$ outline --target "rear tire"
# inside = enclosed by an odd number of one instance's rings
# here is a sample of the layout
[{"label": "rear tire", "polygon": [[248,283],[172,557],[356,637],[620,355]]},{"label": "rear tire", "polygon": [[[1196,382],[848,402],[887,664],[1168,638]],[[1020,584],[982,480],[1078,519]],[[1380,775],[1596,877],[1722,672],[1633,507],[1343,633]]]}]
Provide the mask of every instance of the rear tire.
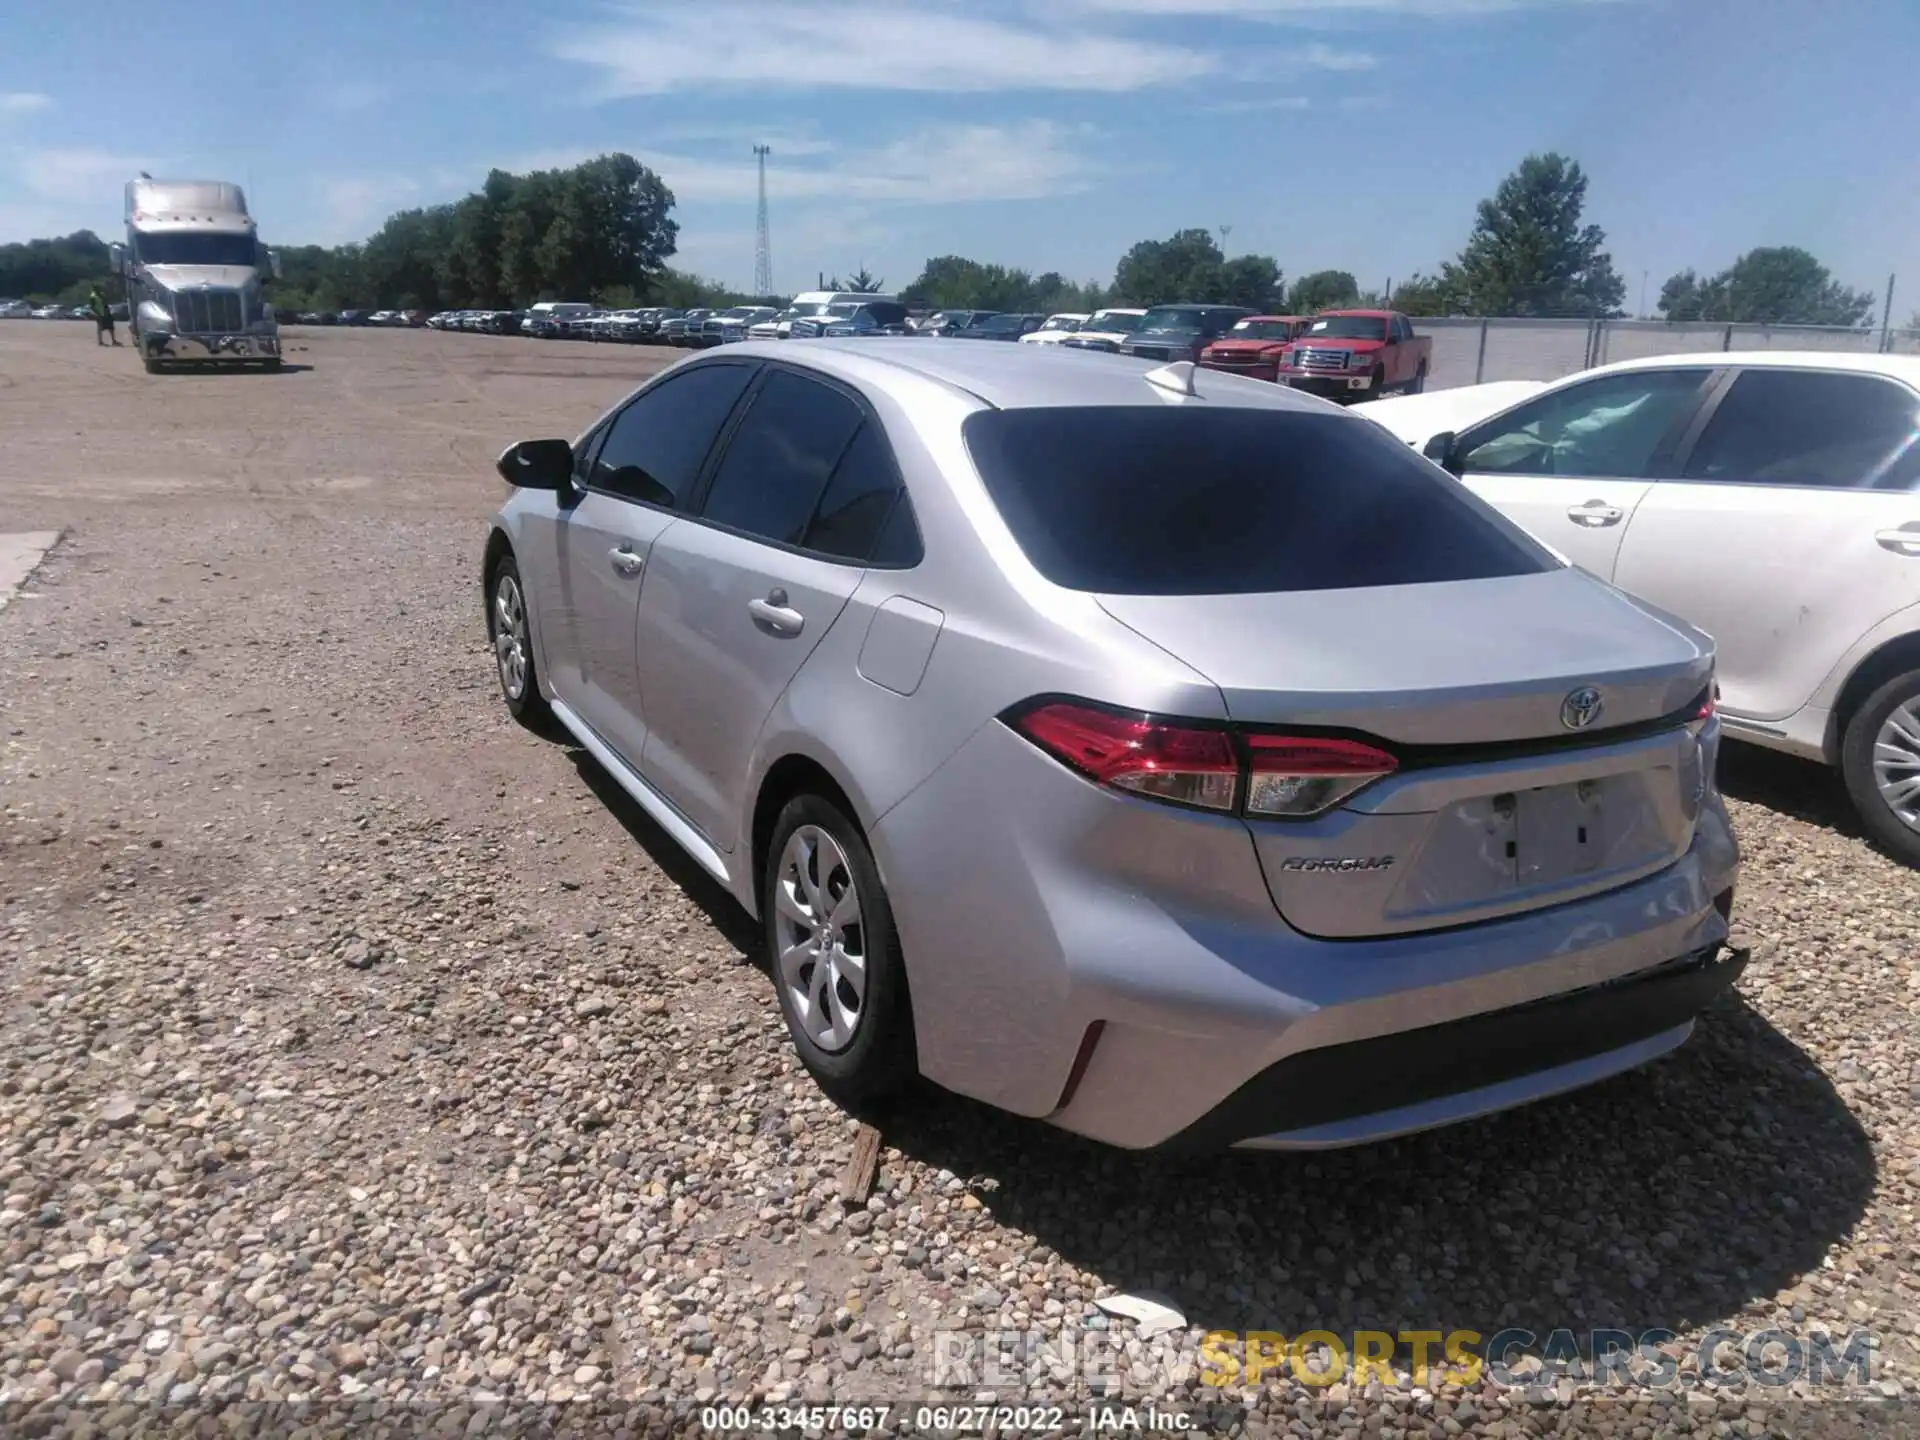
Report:
[{"label": "rear tire", "polygon": [[1416,395],[1424,392],[1428,374],[1428,366],[1423,362],[1418,367],[1415,375],[1406,388],[1406,393]]},{"label": "rear tire", "polygon": [[1841,770],[1852,802],[1870,836],[1903,863],[1920,869],[1920,671],[1911,671],[1892,678],[1867,697],[1849,719],[1843,734],[1840,756]]},{"label": "rear tire", "polygon": [[531,729],[541,730],[550,720],[550,710],[541,692],[531,635],[531,619],[524,586],[514,558],[509,551],[497,561],[487,579],[487,627],[496,660],[496,671],[508,710],[519,723]]},{"label": "rear tire", "polygon": [[149,357],[143,357],[142,362],[145,372],[150,375],[157,374],[161,372],[161,363],[156,359]]},{"label": "rear tire", "polygon": [[814,793],[792,799],[776,819],[767,853],[761,891],[771,973],[782,1012],[802,1063],[827,1095],[856,1113],[898,1094],[917,1076],[918,1068],[905,975],[890,906],[867,843],[858,826],[833,803]]}]

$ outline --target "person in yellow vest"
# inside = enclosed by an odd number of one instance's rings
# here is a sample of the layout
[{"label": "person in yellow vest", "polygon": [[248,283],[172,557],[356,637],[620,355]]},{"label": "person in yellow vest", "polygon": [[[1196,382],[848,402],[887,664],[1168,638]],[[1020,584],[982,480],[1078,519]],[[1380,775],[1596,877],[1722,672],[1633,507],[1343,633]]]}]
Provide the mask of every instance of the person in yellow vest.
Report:
[{"label": "person in yellow vest", "polygon": [[88,297],[88,308],[96,324],[96,344],[104,344],[109,338],[114,346],[120,346],[111,310],[97,282],[90,289]]}]

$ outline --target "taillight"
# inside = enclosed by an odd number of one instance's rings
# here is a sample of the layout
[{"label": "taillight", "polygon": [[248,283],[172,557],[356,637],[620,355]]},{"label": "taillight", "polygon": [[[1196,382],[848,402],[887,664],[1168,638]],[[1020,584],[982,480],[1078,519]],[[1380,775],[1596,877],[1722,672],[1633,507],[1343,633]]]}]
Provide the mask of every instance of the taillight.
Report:
[{"label": "taillight", "polygon": [[1249,784],[1246,807],[1249,814],[1299,819],[1320,813],[1397,769],[1397,760],[1385,751],[1363,742],[1338,738],[1250,734],[1244,737],[1250,753]]},{"label": "taillight", "polygon": [[1717,703],[1719,696],[1719,687],[1716,680],[1703,694],[1694,713],[1688,721],[1688,728],[1697,736],[1708,722],[1717,714]]},{"label": "taillight", "polygon": [[1259,818],[1304,819],[1324,812],[1397,769],[1396,757],[1373,744],[1344,738],[1246,732],[1065,701],[1052,701],[1008,715],[1008,723],[1032,742],[1092,780],[1145,797],[1220,812],[1241,812]]},{"label": "taillight", "polygon": [[1231,736],[1224,730],[1187,727],[1143,715],[1118,713],[1056,701],[1024,713],[1012,722],[1020,732],[1067,764],[1096,781],[1145,796],[1218,811],[1231,811],[1237,800],[1240,764]]}]

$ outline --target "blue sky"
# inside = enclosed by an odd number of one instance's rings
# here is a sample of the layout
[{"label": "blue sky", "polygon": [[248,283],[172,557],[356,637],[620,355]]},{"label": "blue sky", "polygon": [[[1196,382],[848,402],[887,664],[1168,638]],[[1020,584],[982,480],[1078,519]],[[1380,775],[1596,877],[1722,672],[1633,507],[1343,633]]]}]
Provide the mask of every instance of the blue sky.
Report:
[{"label": "blue sky", "polygon": [[392,209],[459,197],[495,165],[519,169],[627,149],[660,171],[678,198],[682,266],[740,285],[753,275],[754,141],[769,145],[775,281],[789,290],[863,263],[897,287],[930,255],[949,252],[1104,281],[1129,243],[1189,226],[1231,227],[1226,248],[1274,254],[1290,277],[1328,266],[1352,270],[1367,286],[1434,266],[1462,245],[1479,199],[1529,150],[1562,149],[1590,173],[1589,218],[1604,226],[1632,308],[1676,268],[1716,269],[1753,244],[1804,244],[1849,283],[1878,290],[1898,270],[1897,318],[1920,308],[1919,5],[1915,0],[632,0],[342,0],[300,5],[171,4],[157,25],[151,0],[93,0],[42,11],[0,54],[0,240],[119,225],[120,184],[137,169],[242,180],[272,242],[360,239]]}]

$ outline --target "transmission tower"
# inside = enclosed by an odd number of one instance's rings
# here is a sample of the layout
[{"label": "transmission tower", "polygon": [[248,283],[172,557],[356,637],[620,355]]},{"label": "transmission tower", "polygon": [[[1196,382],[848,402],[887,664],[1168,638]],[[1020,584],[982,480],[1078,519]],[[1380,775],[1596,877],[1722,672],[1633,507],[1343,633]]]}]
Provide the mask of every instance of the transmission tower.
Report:
[{"label": "transmission tower", "polygon": [[766,158],[771,153],[769,145],[756,144],[753,148],[758,164],[758,198],[754,284],[756,298],[766,298],[773,294],[772,265],[766,179]]}]

